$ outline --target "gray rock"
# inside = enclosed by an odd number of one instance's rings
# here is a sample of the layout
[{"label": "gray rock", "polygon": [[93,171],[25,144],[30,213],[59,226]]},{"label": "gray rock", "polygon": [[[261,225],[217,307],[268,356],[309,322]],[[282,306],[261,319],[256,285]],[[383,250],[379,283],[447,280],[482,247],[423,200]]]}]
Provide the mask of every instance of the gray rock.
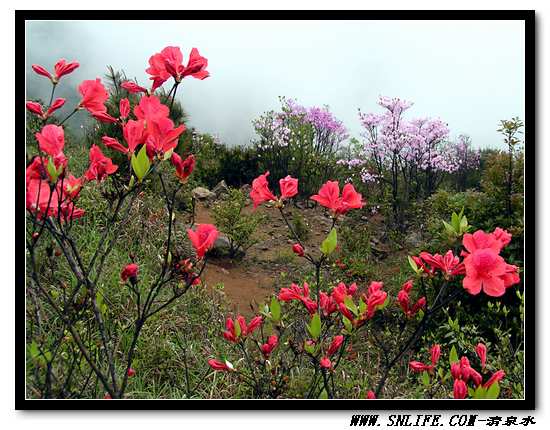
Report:
[{"label": "gray rock", "polygon": [[226,180],[221,180],[212,190],[212,192],[215,193],[217,197],[220,197],[221,195],[225,195],[229,194],[229,189],[225,181]]},{"label": "gray rock", "polygon": [[192,195],[198,200],[212,200],[216,198],[216,194],[206,188],[202,187],[197,187],[192,190]]},{"label": "gray rock", "polygon": [[410,233],[405,239],[405,243],[410,246],[416,248],[422,245],[422,241],[423,243],[421,234],[415,231],[415,232]]}]

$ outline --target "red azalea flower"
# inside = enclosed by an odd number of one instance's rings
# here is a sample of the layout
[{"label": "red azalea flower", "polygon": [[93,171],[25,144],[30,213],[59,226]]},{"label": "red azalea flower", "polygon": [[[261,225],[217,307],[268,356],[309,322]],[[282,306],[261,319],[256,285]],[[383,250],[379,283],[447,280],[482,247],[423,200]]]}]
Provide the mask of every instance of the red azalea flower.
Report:
[{"label": "red azalea flower", "polygon": [[370,389],[367,393],[366,398],[369,399],[376,399],[376,397],[375,393],[371,390]]},{"label": "red azalea flower", "polygon": [[257,206],[266,201],[272,201],[277,200],[276,196],[269,190],[269,185],[267,179],[268,174],[269,176],[269,171],[268,171],[254,179],[252,183],[252,188],[250,192],[250,198],[252,199],[254,208],[257,208]]},{"label": "red azalea flower", "polygon": [[433,369],[433,366],[427,365],[421,362],[417,361],[412,361],[409,363],[409,367],[413,372],[420,373],[425,371],[429,371]]},{"label": "red azalea flower", "polygon": [[462,399],[466,398],[467,394],[467,388],[466,384],[463,380],[459,379],[455,379],[453,389],[453,394],[455,399]]},{"label": "red azalea flower", "polygon": [[131,154],[135,152],[136,147],[144,143],[146,138],[145,124],[145,120],[128,120],[123,127],[123,136],[128,146],[127,152]]},{"label": "red azalea flower", "polygon": [[317,202],[323,206],[331,210],[336,213],[340,205],[339,196],[339,185],[337,181],[327,181],[320,189],[318,194],[311,196],[311,199]]},{"label": "red azalea flower", "polygon": [[74,61],[67,63],[65,59],[61,59],[55,64],[54,68],[55,74],[55,81],[58,81],[61,77],[71,73],[77,68],[79,67],[79,63],[75,61]]},{"label": "red azalea flower", "polygon": [[128,153],[128,148],[124,147],[123,145],[119,143],[117,139],[107,136],[103,136],[102,138],[102,142],[105,146],[118,152],[124,153]]},{"label": "red azalea flower", "polygon": [[192,48],[189,58],[188,63],[183,72],[181,77],[191,76],[197,79],[202,80],[206,78],[210,75],[206,68],[208,64],[208,60],[200,55],[197,48]]},{"label": "red azalea flower", "polygon": [[344,336],[340,335],[336,336],[335,336],[332,342],[327,351],[327,355],[330,357],[331,356],[339,350],[342,345],[344,340]]},{"label": "red azalea flower", "polygon": [[[39,219],[52,216],[56,217],[59,215],[61,220],[64,222],[82,217],[85,213],[84,209],[76,208],[71,200],[70,196],[64,195],[60,182],[58,182],[56,187],[52,191],[49,184],[44,180],[40,178],[27,179],[26,188],[26,207],[30,212],[35,213]],[[34,174],[27,171],[28,177]]]},{"label": "red azalea flower", "polygon": [[327,181],[321,188],[318,193],[310,198],[323,206],[331,210],[335,215],[340,214],[344,214],[351,209],[362,208],[365,204],[362,199],[361,194],[357,193],[351,183],[345,185],[342,191],[342,197],[340,197],[339,185],[337,181]]},{"label": "red azalea flower", "polygon": [[147,128],[148,132],[146,140],[147,152],[150,158],[152,158],[156,155],[161,157],[166,153],[176,148],[179,136],[185,131],[185,125],[181,125],[175,128],[173,122],[168,118],[160,118],[147,123]]},{"label": "red azalea flower", "polygon": [[143,96],[140,100],[138,104],[134,108],[134,113],[137,118],[141,120],[146,120],[147,125],[157,120],[164,118],[168,118],[169,114],[169,107],[161,103],[159,98],[153,95],[150,96]]},{"label": "red azalea flower", "polygon": [[55,76],[53,76],[43,67],[39,65],[33,64],[32,69],[38,74],[46,77],[50,79],[56,85],[61,77],[70,73],[79,67],[79,63],[75,61],[68,63],[64,59],[60,59],[54,66]]},{"label": "red azalea flower", "polygon": [[52,79],[52,75],[43,67],[39,65],[35,64],[34,64],[30,67],[38,74],[44,76],[50,79]]},{"label": "red azalea flower", "polygon": [[139,267],[138,265],[134,263],[129,263],[131,264],[126,265],[121,272],[121,278],[124,283],[130,279],[133,283],[135,283],[139,271]]},{"label": "red azalea flower", "polygon": [[436,344],[434,345],[433,345],[430,351],[431,357],[431,364],[435,366],[439,360],[441,353],[441,349],[440,345]]},{"label": "red azalea flower", "polygon": [[498,253],[491,248],[476,249],[464,259],[464,263],[466,270],[466,275],[463,281],[463,286],[471,295],[478,295],[482,289],[488,295],[494,297],[502,296],[505,292],[506,288],[503,278],[507,273],[507,265],[502,257],[497,254]]},{"label": "red azalea flower", "polygon": [[216,371],[231,371],[232,369],[226,364],[220,361],[214,359],[210,359],[209,358],[208,363],[211,368]]},{"label": "red azalea flower", "polygon": [[343,303],[347,297],[352,297],[355,293],[357,291],[357,287],[356,283],[351,284],[349,288],[341,281],[337,286],[332,289],[331,295],[334,301],[338,304]]},{"label": "red azalea flower", "polygon": [[111,159],[105,156],[97,145],[92,145],[89,152],[90,164],[88,169],[84,175],[86,179],[90,181],[95,179],[100,182],[109,175],[113,174],[118,168],[118,166],[114,164]]},{"label": "red azalea flower", "polygon": [[142,92],[147,94],[147,89],[138,85],[135,83],[131,81],[126,81],[121,84],[121,87],[125,89],[129,92],[134,94]]},{"label": "red azalea flower", "polygon": [[83,182],[81,178],[76,178],[72,174],[65,177],[63,181],[63,186],[65,195],[67,195],[70,199],[74,199],[78,194],[82,188]]},{"label": "red azalea flower", "polygon": [[486,249],[490,249],[498,254],[502,248],[502,243],[503,243],[500,239],[496,239],[493,234],[486,233],[481,230],[477,230],[474,234],[465,233],[463,237],[463,245],[469,253],[473,253],[478,250]]},{"label": "red azalea flower", "polygon": [[90,111],[90,114],[97,120],[101,122],[108,123],[117,123],[117,119],[110,115],[105,111]]},{"label": "red azalea flower", "polygon": [[309,298],[309,285],[304,281],[303,288],[299,287],[296,283],[292,283],[290,288],[281,288],[278,298],[282,301],[286,302],[294,300],[297,300],[302,302],[310,314],[314,314],[317,310],[317,303]]},{"label": "red azalea flower", "polygon": [[294,196],[298,193],[298,180],[288,175],[279,181],[281,193],[281,198],[286,199],[290,198]]},{"label": "red azalea flower", "polygon": [[119,114],[120,118],[125,119],[127,118],[130,112],[130,103],[128,99],[124,98],[120,100],[119,105]]},{"label": "red azalea flower", "polygon": [[338,310],[338,305],[331,296],[327,295],[325,292],[321,292],[320,295],[320,307],[322,310],[324,315],[326,316],[330,315]]},{"label": "red azalea flower", "polygon": [[62,107],[65,103],[66,100],[63,98],[56,98],[53,102],[50,107],[47,111],[45,115],[45,118],[49,117],[55,111]]},{"label": "red azalea flower", "polygon": [[110,96],[98,77],[96,80],[85,80],[79,85],[78,90],[83,97],[79,103],[78,107],[83,107],[91,113],[106,112],[105,103]]},{"label": "red azalea flower", "polygon": [[506,230],[502,229],[498,226],[492,234],[495,239],[500,242],[502,248],[506,247],[510,242],[512,238],[512,235]]},{"label": "red azalea flower", "polygon": [[171,163],[175,166],[176,170],[176,176],[181,180],[179,181],[185,182],[190,175],[193,171],[195,166],[195,159],[193,154],[190,154],[184,161],[177,153],[173,152],[171,158]]},{"label": "red azalea flower", "polygon": [[328,369],[330,369],[332,366],[332,364],[329,358],[327,357],[323,357],[320,361],[319,363],[321,368]]},{"label": "red azalea flower", "polygon": [[133,368],[129,368],[127,373],[129,378],[130,377],[136,376],[135,375],[136,373],[134,369]]},{"label": "red azalea flower", "polygon": [[505,372],[503,370],[499,370],[494,373],[493,374],[489,380],[484,384],[483,383],[483,387],[487,389],[488,388],[493,384],[496,382],[500,382],[505,376]]},{"label": "red azalea flower", "polygon": [[340,206],[337,212],[343,214],[352,209],[359,209],[363,207],[366,203],[362,199],[361,194],[357,193],[351,183],[346,183],[342,191],[342,197],[340,202]]},{"label": "red azalea flower", "polygon": [[31,112],[39,116],[40,117],[44,117],[44,112],[42,111],[42,107],[40,103],[31,101],[27,101],[29,102],[26,102],[26,108]]},{"label": "red azalea flower", "polygon": [[304,256],[304,249],[299,243],[295,243],[292,247],[293,252],[299,256],[302,257]]},{"label": "red azalea flower", "polygon": [[150,57],[149,62],[149,66],[145,72],[152,76],[149,79],[153,81],[153,84],[151,90],[153,92],[159,87],[167,80],[171,77],[170,73],[166,70],[164,57],[161,53],[157,53]]},{"label": "red azalea flower", "polygon": [[432,273],[437,269],[441,270],[442,272],[447,278],[451,276],[461,275],[465,273],[465,268],[463,263],[460,263],[460,260],[458,256],[454,256],[452,250],[448,250],[446,254],[442,256],[438,254],[433,255],[426,252],[421,252],[420,255],[423,261],[431,265],[432,267]]},{"label": "red azalea flower", "polygon": [[476,347],[476,353],[480,359],[483,370],[484,369],[486,364],[487,352],[487,348],[483,343],[479,343]]},{"label": "red azalea flower", "polygon": [[[223,337],[227,340],[236,343],[241,339],[252,333],[262,324],[263,320],[261,316],[257,316],[253,318],[247,326],[246,321],[242,315],[238,315],[235,320],[235,323],[229,316],[226,321],[226,329],[223,333]],[[237,332],[235,328],[235,324],[239,324],[240,332],[237,336]]]},{"label": "red azalea flower", "polygon": [[55,157],[63,153],[64,145],[64,132],[63,127],[52,124],[48,124],[42,128],[41,132],[37,132],[35,136],[39,143],[39,147],[41,151],[53,157]]},{"label": "red azalea flower", "polygon": [[261,350],[265,358],[267,359],[272,352],[274,348],[278,345],[278,337],[275,335],[270,335],[268,339],[267,343],[261,345]]},{"label": "red azalea flower", "polygon": [[210,224],[202,224],[197,227],[196,232],[189,228],[187,231],[190,240],[197,254],[197,258],[202,259],[207,251],[212,248],[218,236],[218,231],[214,225]]}]

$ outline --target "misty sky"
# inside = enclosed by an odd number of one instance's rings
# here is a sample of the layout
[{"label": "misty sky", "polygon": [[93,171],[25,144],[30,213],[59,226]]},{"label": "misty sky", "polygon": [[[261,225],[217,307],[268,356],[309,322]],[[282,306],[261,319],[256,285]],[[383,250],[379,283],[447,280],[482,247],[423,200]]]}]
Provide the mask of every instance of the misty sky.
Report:
[{"label": "misty sky", "polygon": [[[149,57],[169,45],[182,47],[185,65],[190,48],[195,47],[209,60],[210,77],[203,81],[187,77],[178,90],[178,95],[190,117],[187,125],[196,127],[199,131],[217,134],[227,145],[247,144],[255,135],[250,121],[265,111],[279,108],[278,96],[293,97],[306,106],[328,104],[331,110],[348,128],[352,136],[359,137],[361,130],[356,110],[382,112],[376,103],[379,95],[404,98],[416,102],[407,114],[409,118],[430,116],[439,117],[448,123],[453,137],[461,133],[470,134],[475,147],[502,147],[501,139],[496,130],[499,120],[516,116],[524,118],[524,21],[157,21],[27,21],[27,98],[49,99],[50,81],[33,73],[29,66],[36,62],[51,70],[59,58],[80,61],[81,67],[65,78],[55,94],[68,98],[69,111],[77,100],[76,87],[82,80],[103,77],[107,65],[124,70],[128,77],[137,78],[140,84],[150,85],[145,71]],[[77,126],[85,114],[80,114],[70,121]]]}]

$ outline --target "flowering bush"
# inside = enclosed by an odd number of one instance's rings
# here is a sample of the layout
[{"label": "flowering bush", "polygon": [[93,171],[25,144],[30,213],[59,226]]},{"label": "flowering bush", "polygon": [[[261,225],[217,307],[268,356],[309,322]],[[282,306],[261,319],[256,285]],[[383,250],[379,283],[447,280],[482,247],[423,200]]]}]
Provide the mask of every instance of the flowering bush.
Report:
[{"label": "flowering bush", "polygon": [[[206,265],[206,253],[212,246],[218,234],[215,226],[204,224],[187,232],[196,255],[181,256],[175,240],[179,227],[174,218],[174,200],[195,168],[193,154],[181,156],[175,152],[178,138],[185,129],[183,124],[176,125],[170,118],[170,108],[155,95],[155,91],[166,81],[173,77],[170,106],[175,99],[177,88],[183,78],[190,76],[201,79],[207,77],[206,60],[193,49],[187,66],[183,66],[179,48],[169,47],[150,58],[151,67],[147,70],[154,82],[150,91],[129,81],[122,86],[133,95],[135,103],[126,98],[119,99],[117,112],[108,111],[106,104],[110,96],[100,79],[82,81],[78,88],[81,99],[69,116],[55,124],[45,124],[65,101],[53,98],[61,77],[78,68],[78,63],[61,60],[56,64],[54,76],[41,66],[33,65],[35,72],[50,79],[52,86],[51,100],[47,107],[29,101],[26,108],[44,124],[35,135],[40,153],[33,157],[26,170],[27,246],[29,281],[28,290],[33,302],[34,319],[29,341],[29,355],[34,371],[33,389],[38,397],[77,397],[93,379],[98,383],[109,398],[123,398],[128,385],[128,378],[137,374],[132,365],[140,334],[147,321],[177,300],[193,286],[200,284],[200,276]],[[103,273],[111,252],[140,195],[155,181],[160,182],[165,208],[164,240],[156,274],[141,274],[139,258],[129,254],[127,264],[120,269],[120,286],[117,293],[124,295],[127,307],[136,309],[131,321],[121,321],[107,304],[110,291],[105,288]],[[78,110],[86,110],[97,121],[116,125],[122,139],[106,135],[89,149],[89,166],[82,176],[76,178],[69,170],[69,160],[65,153],[64,123]],[[112,198],[112,205],[106,213],[104,226],[97,233],[97,239],[90,254],[84,252],[85,248],[74,234],[75,223],[87,215],[87,209],[79,207],[80,197],[87,189],[99,188]],[[171,162],[176,185],[170,190],[166,181],[166,164]],[[105,148],[123,154],[122,163],[116,163],[103,152]],[[48,268],[58,256],[62,261],[54,263],[63,269],[50,274]],[[126,184],[113,176],[120,171],[129,172]],[[49,251],[53,244],[58,249],[54,254]]]},{"label": "flowering bush", "polygon": [[[293,389],[291,375],[298,373],[307,375],[308,382],[300,387],[302,397],[338,398],[341,393],[338,368],[354,343],[371,336],[375,347],[383,357],[378,379],[366,381],[367,385],[363,389],[365,398],[382,397],[385,384],[392,370],[416,345],[429,328],[432,321],[439,312],[456,302],[464,294],[477,295],[483,292],[490,296],[502,296],[506,289],[519,282],[518,268],[505,262],[498,254],[510,242],[511,234],[499,228],[492,233],[486,233],[480,230],[470,235],[466,219],[457,216],[458,223],[449,224],[449,228],[457,228],[456,233],[461,235],[464,249],[458,256],[450,249],[443,255],[423,252],[408,259],[415,276],[406,282],[394,299],[389,295],[382,282],[372,281],[362,294],[357,284],[333,283],[322,277],[322,271],[338,243],[336,226],[341,215],[364,204],[361,195],[357,193],[351,184],[346,185],[341,196],[337,182],[329,181],[311,198],[327,208],[332,219],[332,229],[317,251],[307,248],[296,234],[292,250],[313,266],[315,276],[312,282],[293,283],[288,287],[283,287],[248,325],[242,316],[237,317],[238,324],[228,317],[223,337],[234,346],[233,352],[221,352],[219,358],[211,358],[208,362],[213,370],[227,372],[249,387],[254,397],[280,397]],[[476,388],[472,388],[471,395],[483,398],[497,396],[496,388],[490,388],[505,375],[498,372],[484,384],[464,358],[460,372],[454,372],[454,398],[465,398],[469,391],[466,384],[472,377]],[[251,196],[256,206],[264,202],[272,202],[293,234],[284,209],[285,185],[281,182],[281,197],[277,197],[268,186],[266,173],[253,180]],[[413,361],[409,364],[413,371],[426,373],[430,385],[429,374],[434,372],[441,353],[440,345],[435,345],[431,351],[431,364]],[[393,345],[384,342],[376,333],[391,327],[398,323],[400,333],[393,333],[394,339]],[[285,307],[292,303],[298,303],[303,312],[295,313]],[[415,299],[411,299],[415,285],[419,285],[422,295]],[[480,346],[479,351],[485,367],[486,350]],[[290,177],[292,194],[299,185]],[[390,311],[393,305],[400,310],[402,317]]]}]

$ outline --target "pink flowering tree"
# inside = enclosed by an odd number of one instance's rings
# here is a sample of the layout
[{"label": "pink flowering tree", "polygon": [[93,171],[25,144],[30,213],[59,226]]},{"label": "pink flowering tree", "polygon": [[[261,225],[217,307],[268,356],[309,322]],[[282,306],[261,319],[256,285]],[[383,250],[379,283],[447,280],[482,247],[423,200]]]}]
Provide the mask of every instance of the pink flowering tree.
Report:
[{"label": "pink flowering tree", "polygon": [[403,228],[406,209],[413,198],[425,198],[433,193],[446,175],[455,173],[462,169],[472,168],[474,164],[471,160],[471,146],[464,144],[463,138],[453,143],[449,138],[449,130],[446,123],[437,118],[427,118],[407,119],[404,114],[414,103],[397,98],[380,97],[378,104],[385,110],[381,113],[367,113],[359,112],[359,118],[364,129],[362,134],[363,144],[355,158],[340,162],[349,166],[358,166],[364,169],[361,176],[366,182],[376,181],[383,187],[387,186],[390,190],[393,219],[396,226]]},{"label": "pink flowering tree", "polygon": [[293,99],[281,98],[282,109],[278,112],[272,111],[266,113],[253,121],[253,125],[258,136],[255,145],[262,169],[270,171],[272,180],[276,181],[288,174],[303,178],[300,194],[303,198],[312,193],[325,181],[336,174],[339,165],[335,164],[337,155],[341,150],[348,137],[347,128],[330,111],[328,106],[318,107],[306,107],[299,104]]},{"label": "pink flowering tree", "polygon": [[[169,47],[150,58],[149,73],[154,85],[149,89],[128,81],[121,84],[127,95],[133,94],[131,103],[128,97],[121,97],[115,111],[108,111],[106,105],[110,96],[100,79],[85,80],[77,87],[81,99],[66,118],[59,120],[53,116],[65,101],[54,96],[63,76],[77,69],[79,63],[61,60],[55,65],[53,74],[40,65],[33,65],[33,71],[51,80],[52,90],[48,105],[28,101],[27,108],[43,124],[35,136],[40,152],[33,156],[26,169],[26,208],[27,292],[30,323],[27,334],[29,364],[33,376],[31,388],[35,397],[77,398],[89,386],[95,384],[109,398],[122,398],[135,371],[132,365],[141,331],[148,320],[174,303],[192,287],[198,285],[207,260],[206,252],[212,247],[218,233],[213,225],[202,225],[186,231],[185,226],[175,220],[174,211],[175,199],[193,171],[195,162],[192,154],[180,155],[175,150],[180,135],[185,129],[185,124],[175,124],[170,118],[170,111],[179,85],[186,76],[205,79],[207,61],[193,48],[186,67],[179,48]],[[120,268],[120,285],[115,285],[103,276],[115,243],[122,240],[125,224],[139,221],[140,197],[154,184],[161,189],[159,198],[165,202],[164,224],[156,234],[163,236],[154,273],[142,274],[143,252],[128,255],[127,264]],[[121,138],[105,135],[90,147],[88,169],[77,176],[70,169],[70,157],[66,156],[64,125],[77,111],[86,110],[96,121],[115,125]],[[107,201],[99,222],[86,223],[89,200],[81,197],[88,192],[101,192]],[[114,293],[124,295],[122,302],[135,311],[131,321],[123,321],[109,297]],[[169,105],[163,104],[154,92],[166,81],[172,81]],[[74,232],[80,228],[95,228],[93,244],[82,243]],[[187,253],[176,240],[180,232],[187,233],[195,253]],[[120,153],[122,162],[117,165],[109,155]]]}]

